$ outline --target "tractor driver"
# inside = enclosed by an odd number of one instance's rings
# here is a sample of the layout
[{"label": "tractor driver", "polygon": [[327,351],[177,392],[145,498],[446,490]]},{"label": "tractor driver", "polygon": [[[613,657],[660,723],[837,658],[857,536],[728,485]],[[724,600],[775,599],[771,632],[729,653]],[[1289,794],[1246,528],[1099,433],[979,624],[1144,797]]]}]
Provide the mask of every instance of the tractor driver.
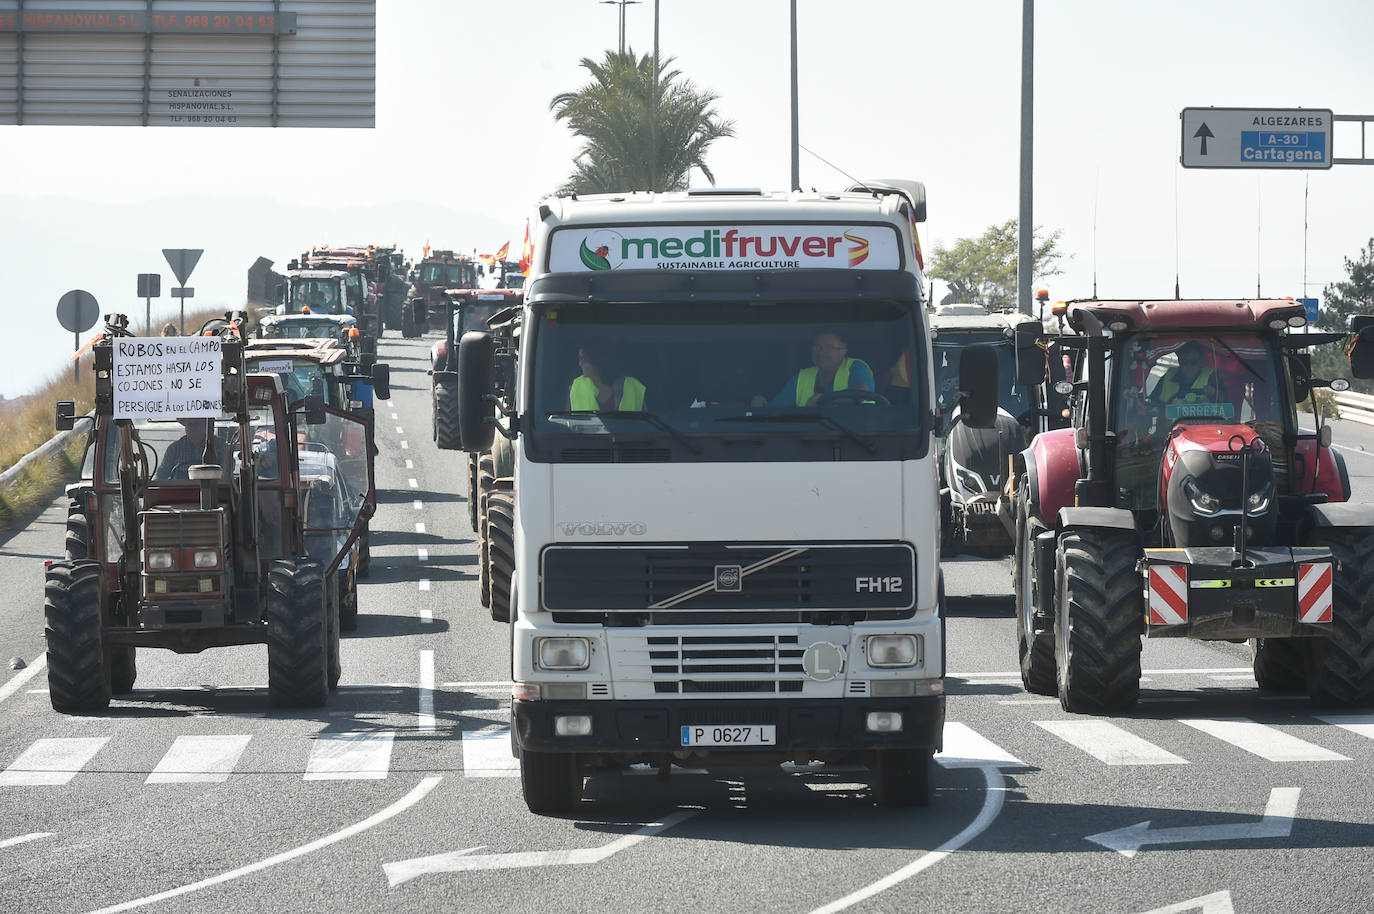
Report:
[{"label": "tractor driver", "polygon": [[156,473],[157,480],[189,480],[189,467],[202,463],[206,438],[207,419],[178,419],[184,430],[184,434],[169,445],[163,454]]},{"label": "tractor driver", "polygon": [[1178,363],[1176,367],[1168,369],[1150,396],[1152,405],[1163,406],[1185,403],[1213,403],[1219,400],[1219,386],[1215,371],[1205,363],[1208,348],[1194,340],[1189,340],[1176,351]]}]

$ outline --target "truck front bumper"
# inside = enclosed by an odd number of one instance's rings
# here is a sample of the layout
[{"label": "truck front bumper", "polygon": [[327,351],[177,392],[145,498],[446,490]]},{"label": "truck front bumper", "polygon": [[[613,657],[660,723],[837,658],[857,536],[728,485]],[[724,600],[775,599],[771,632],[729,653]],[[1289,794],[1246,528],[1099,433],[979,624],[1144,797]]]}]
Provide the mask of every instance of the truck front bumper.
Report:
[{"label": "truck front bumper", "polygon": [[[945,716],[945,697],[940,695],[903,698],[753,701],[749,700],[635,701],[514,701],[512,708],[512,745],[519,750],[586,753],[645,760],[674,754],[678,759],[727,764],[733,759],[829,759],[891,749],[940,750]],[[683,730],[690,727],[735,727],[757,725],[774,726],[775,743],[768,746],[685,748]],[[586,736],[559,736],[555,730],[555,718],[572,715],[589,716],[592,731]],[[897,732],[872,732],[865,725],[871,712],[900,712],[903,728]]]}]

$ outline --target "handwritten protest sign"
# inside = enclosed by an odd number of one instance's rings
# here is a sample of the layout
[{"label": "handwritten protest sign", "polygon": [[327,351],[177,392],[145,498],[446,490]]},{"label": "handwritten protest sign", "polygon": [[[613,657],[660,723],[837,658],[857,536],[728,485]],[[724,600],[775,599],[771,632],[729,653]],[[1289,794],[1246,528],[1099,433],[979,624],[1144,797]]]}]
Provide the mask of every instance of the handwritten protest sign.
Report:
[{"label": "handwritten protest sign", "polygon": [[115,338],[113,357],[115,403],[113,416],[117,419],[139,419],[218,418],[222,412],[222,355],[220,339],[212,337]]}]

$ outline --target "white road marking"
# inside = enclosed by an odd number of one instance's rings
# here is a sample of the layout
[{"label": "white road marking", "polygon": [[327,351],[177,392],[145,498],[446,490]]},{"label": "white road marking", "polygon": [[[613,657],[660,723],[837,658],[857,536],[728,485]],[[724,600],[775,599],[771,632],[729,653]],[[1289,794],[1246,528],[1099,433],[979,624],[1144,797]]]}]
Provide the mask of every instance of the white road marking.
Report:
[{"label": "white road marking", "polygon": [[408,484],[410,488],[418,488],[418,480],[414,478],[408,478]]},{"label": "white road marking", "polygon": [[402,439],[399,443],[402,449],[408,449],[408,441]]},{"label": "white road marking", "polygon": [[359,834],[396,816],[419,803],[441,780],[440,775],[425,778],[400,800],[362,821],[325,837],[258,862],[203,880],[153,895],[136,899],[96,911],[91,914],[114,914],[177,897],[228,882],[297,858]]},{"label": "white road marking", "polygon": [[510,727],[500,727],[473,731],[463,731],[462,736],[463,764],[465,777],[519,777],[519,761],[513,757],[510,748]]},{"label": "white road marking", "polygon": [[30,662],[26,668],[18,672],[0,687],[0,702],[2,702],[21,688],[46,665],[46,653],[43,653]]},{"label": "white road marking", "polygon": [[409,459],[405,460],[405,469],[414,469],[414,461]]},{"label": "white road marking", "polygon": [[1213,736],[1256,756],[1275,762],[1332,761],[1350,761],[1347,757],[1295,737],[1269,726],[1245,719],[1227,718],[1223,719],[1183,719],[1182,723]]},{"label": "white road marking", "polygon": [[935,755],[935,759],[943,768],[983,767],[1001,765],[1024,767],[1024,763],[991,741],[982,736],[963,723],[947,722],[944,727],[943,736],[944,749]]},{"label": "white road marking", "polygon": [[1286,837],[1291,834],[1301,788],[1275,788],[1271,790],[1262,819],[1244,823],[1151,829],[1149,820],[1120,829],[1086,836],[1087,840],[1116,851],[1129,858],[1134,857],[1140,848],[1147,845],[1186,844],[1205,842],[1250,840]]},{"label": "white road marking", "polygon": [[427,562],[429,559],[428,549],[421,547],[417,548],[418,561],[422,562]]},{"label": "white road marking", "polygon": [[25,843],[34,840],[52,836],[53,833],[31,833],[25,835],[17,836],[12,838],[0,840],[0,849]]},{"label": "white road marking", "polygon": [[393,412],[392,414],[391,412],[391,417],[393,420],[397,420],[399,418],[398,413]]},{"label": "white road marking", "polygon": [[420,678],[418,692],[418,704],[417,729],[423,732],[434,732],[436,728],[434,705],[434,654],[432,650],[421,650],[420,655]]},{"label": "white road marking", "polygon": [[418,500],[413,500],[413,506],[414,510],[423,510],[424,505],[422,501]]},{"label": "white road marking", "polygon": [[1208,677],[1215,681],[1247,681],[1254,682],[1253,672],[1249,672],[1242,674],[1214,674]]},{"label": "white road marking", "polygon": [[417,533],[422,534],[426,533],[426,527],[425,523],[421,522],[417,522],[415,525],[415,529]]},{"label": "white road marking", "polygon": [[403,429],[400,425],[395,427],[397,435],[404,433]]},{"label": "white road marking", "polygon": [[50,738],[37,740],[8,767],[0,775],[0,786],[57,786],[67,784],[94,756],[108,741],[109,737],[92,738]]},{"label": "white road marking", "polygon": [[443,683],[444,688],[455,688],[464,690],[485,687],[489,688],[494,687],[510,688],[514,685],[512,681],[456,681]]},{"label": "white road marking", "polygon": [[[932,851],[884,878],[822,907],[816,909],[810,914],[834,914],[870,898],[915,876],[951,855],[987,830],[999,815],[1005,801],[1005,778],[996,764],[986,763],[979,767],[985,779],[985,799],[977,817],[959,833]],[[945,725],[946,743],[948,747],[951,723]]]},{"label": "white road marking", "polygon": [[1014,699],[998,700],[996,704],[1006,706],[1029,705],[1060,705],[1060,700],[1056,698],[1028,698],[1026,699]]},{"label": "white road marking", "polygon": [[252,737],[247,735],[212,736],[208,735],[179,736],[146,780],[146,784],[197,783],[217,783],[227,781]]},{"label": "white road marking", "polygon": [[1038,726],[1109,765],[1141,765],[1188,764],[1187,760],[1165,750],[1108,721],[1100,720],[1052,720],[1033,722]]},{"label": "white road marking", "polygon": [[1234,907],[1230,892],[1226,890],[1216,892],[1179,902],[1145,912],[1142,914],[1201,914],[1234,914]]},{"label": "white road marking", "polygon": [[674,812],[659,822],[646,825],[601,847],[570,850],[536,851],[503,854],[473,855],[481,846],[425,857],[383,864],[389,884],[392,888],[428,873],[472,871],[565,865],[582,865],[599,863],[610,857],[699,814],[700,809]]},{"label": "white road marking", "polygon": [[427,609],[421,609],[419,612],[419,620],[421,624],[433,624],[433,615],[431,610]]},{"label": "white road marking", "polygon": [[340,733],[317,733],[304,777],[306,781],[327,780],[370,780],[387,778],[394,739],[394,731],[355,731]]},{"label": "white road marking", "polygon": [[418,589],[421,591],[427,591],[431,590],[431,583],[429,579],[418,579]]},{"label": "white road marking", "polygon": [[1317,715],[1318,719],[1369,739],[1374,739],[1374,714],[1367,714]]}]

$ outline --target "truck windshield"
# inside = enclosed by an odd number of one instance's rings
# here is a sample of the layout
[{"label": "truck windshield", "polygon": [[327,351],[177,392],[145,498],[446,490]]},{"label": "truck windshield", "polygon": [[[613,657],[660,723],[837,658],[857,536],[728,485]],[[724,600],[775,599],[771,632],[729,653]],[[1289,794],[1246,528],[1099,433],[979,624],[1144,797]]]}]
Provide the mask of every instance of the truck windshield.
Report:
[{"label": "truck windshield", "polygon": [[1296,426],[1296,415],[1278,382],[1278,351],[1274,343],[1250,332],[1242,333],[1132,335],[1117,352],[1112,374],[1118,448],[1117,481],[1122,507],[1153,509],[1157,504],[1158,470],[1168,434],[1175,424],[1248,425],[1263,437],[1273,456],[1276,477],[1285,478],[1284,428]]},{"label": "truck windshield", "polygon": [[963,350],[974,345],[991,345],[998,357],[998,406],[1015,418],[1019,418],[1025,411],[1039,405],[1033,401],[1031,392],[1016,383],[1015,352],[1012,341],[1000,332],[956,332],[942,331],[932,343],[936,402],[941,409],[951,408],[956,401],[959,388],[959,364]]},{"label": "truck windshield", "polygon": [[550,461],[672,461],[893,460],[924,452],[919,416],[929,397],[924,391],[925,361],[915,333],[914,302],[878,301],[738,303],[566,304],[537,311],[533,329],[532,418],[529,448],[532,459]]}]

